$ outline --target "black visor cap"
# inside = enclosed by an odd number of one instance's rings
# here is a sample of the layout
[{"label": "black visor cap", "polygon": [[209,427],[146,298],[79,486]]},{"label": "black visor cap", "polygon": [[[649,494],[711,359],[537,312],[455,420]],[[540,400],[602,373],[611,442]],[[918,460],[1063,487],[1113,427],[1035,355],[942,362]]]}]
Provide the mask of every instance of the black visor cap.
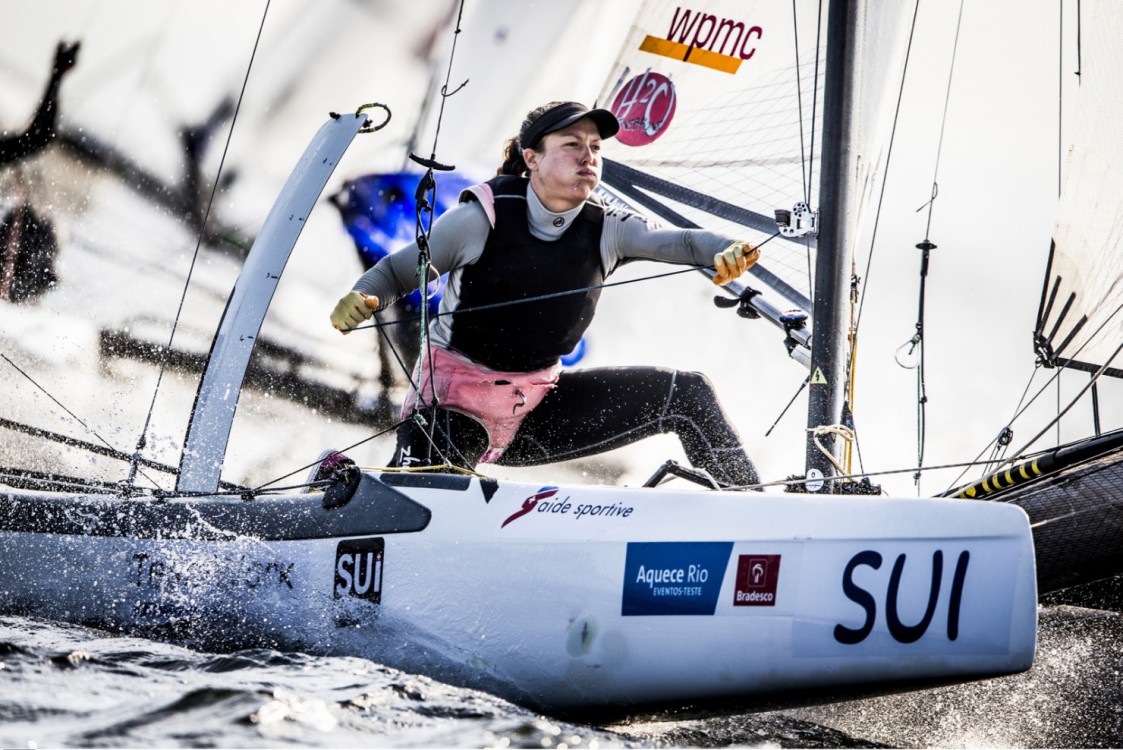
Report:
[{"label": "black visor cap", "polygon": [[561,130],[584,118],[590,118],[596,126],[602,139],[607,139],[615,136],[619,129],[619,121],[610,111],[603,109],[589,109],[584,105],[577,102],[566,102],[556,106],[539,116],[520,137],[520,147],[525,148],[536,148],[545,135]]}]

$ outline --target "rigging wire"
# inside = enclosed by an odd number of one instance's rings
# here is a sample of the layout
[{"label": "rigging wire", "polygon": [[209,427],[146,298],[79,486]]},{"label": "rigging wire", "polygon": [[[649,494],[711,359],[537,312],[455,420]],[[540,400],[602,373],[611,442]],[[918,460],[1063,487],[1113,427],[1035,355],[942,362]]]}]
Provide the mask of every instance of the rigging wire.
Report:
[{"label": "rigging wire", "polygon": [[798,27],[797,0],[792,0],[793,28],[797,98],[797,108],[799,123],[801,166],[801,175],[803,186],[804,201],[810,206],[810,177],[805,150],[805,127],[803,119],[802,87]]},{"label": "rigging wire", "polygon": [[929,201],[917,211],[928,208],[925,232],[925,242],[929,239],[935,201],[938,194],[938,174],[945,134],[956,61],[958,57],[958,49],[963,18],[964,2],[961,0],[957,21],[956,31],[953,43],[951,61],[949,65],[948,79],[938,140],[932,180],[932,191]]},{"label": "rigging wire", "polygon": [[[1022,449],[1019,454],[1025,451],[1054,426],[1059,426],[1061,417],[1069,412],[1090,388],[1094,387],[1101,377],[1123,349],[1123,344],[1120,344],[1106,361],[1092,376],[1079,393],[1072,397],[1065,408],[1061,409],[1058,401],[1058,414],[1032,438]],[[1065,368],[1059,368],[1055,377],[1059,380],[1061,373],[1065,372]],[[1059,398],[1061,388],[1058,386],[1057,393]]]},{"label": "rigging wire", "polygon": [[[819,0],[817,12],[815,52],[815,61],[812,85],[812,100],[810,133],[810,143],[806,163],[801,166],[801,173],[806,172],[805,184],[805,193],[807,205],[812,206],[811,192],[813,183],[815,152],[815,142],[820,74],[819,70],[822,54],[823,1]],[[807,281],[809,290],[814,290],[814,280],[811,237],[805,238],[805,255],[807,263]],[[803,127],[801,122],[801,145]],[[793,0],[793,14],[795,12]]]},{"label": "rigging wire", "polygon": [[[139,92],[146,88],[157,69],[153,62],[161,49],[167,46],[167,37],[173,26],[173,21],[183,3],[178,3],[167,7],[158,30],[151,37],[146,51],[142,56],[139,66],[140,73],[133,85],[133,92],[125,99],[127,105],[117,110],[117,121],[110,132],[114,134],[115,139],[126,133],[124,125],[132,116],[133,107],[138,99]],[[136,65],[130,61],[130,66]],[[114,143],[115,148],[120,145]]]},{"label": "rigging wire", "polygon": [[[1056,415],[1026,447],[1036,441],[1050,428],[1057,427],[1056,443],[1061,443],[1060,419],[1089,388],[1095,389],[1102,370],[1094,374],[1086,387],[1062,410],[1061,382],[1062,366],[1023,407],[1024,394],[1015,413],[995,438],[980,451],[980,456],[994,446],[992,462],[997,460],[1003,445],[995,445],[1005,440],[1008,445],[1013,433],[1010,427],[1052,384],[1056,385]],[[1063,3],[1058,3],[1058,42],[1057,73],[1058,77],[1057,144],[1057,194],[1061,195],[1063,185],[1064,143],[1063,129],[1065,48],[1064,11]],[[1076,15],[1077,77],[1081,75],[1081,23],[1080,4],[1078,0]],[[1097,337],[1110,320],[1120,313],[1121,308],[1117,308],[1085,341],[1078,350],[1068,358],[1075,359],[1083,348]],[[1000,467],[1018,459],[1019,452],[1004,460]],[[1037,372],[1037,367],[1026,386],[1027,393]],[[1042,292],[1042,309],[1044,308],[1046,292]],[[963,473],[955,481],[962,481]],[[1093,402],[1098,394],[1093,391]],[[1044,314],[1039,310],[1038,319]],[[1043,363],[1039,358],[1038,367]],[[1046,278],[1050,274],[1047,267]]]},{"label": "rigging wire", "polygon": [[[1065,368],[1061,367],[1030,399],[1028,403],[1021,406],[1006,424],[1004,431],[1012,424],[1050,388],[1060,377]],[[1102,367],[1092,375],[1088,384],[1070,402],[1064,410],[1066,412],[1092,387],[1107,370],[1110,364],[1123,348],[1123,344],[1121,344]],[[1123,311],[1123,304],[1120,304],[1100,325],[1071,356],[1072,360],[1078,357],[1083,348],[1089,345],[1112,320]],[[1000,464],[999,468],[1019,459],[1027,448],[1057,423],[1063,414],[1059,414],[1045,426],[1040,433],[1021,450],[1008,457]],[[996,437],[982,449],[976,457],[976,463],[985,451],[990,449],[999,438]],[[964,474],[960,474],[951,486],[958,484],[963,478]],[[1026,392],[1030,387],[1027,383]],[[1060,412],[1059,406],[1056,411]],[[1000,436],[1004,433],[1000,432]]]},{"label": "rigging wire", "polygon": [[146,437],[154,410],[161,383],[166,370],[174,338],[183,310],[187,294],[200,253],[206,227],[214,202],[233,133],[257,52],[270,6],[272,0],[266,0],[264,10],[240,92],[233,114],[216,175],[212,183],[210,195],[198,233],[197,240],[167,344],[163,350],[156,384],[142,430],[137,442],[133,462],[125,485],[131,486],[140,457],[140,453],[146,445]]},{"label": "rigging wire", "polygon": [[[429,366],[429,383],[435,382],[429,335],[428,289],[431,274],[435,274],[438,285],[440,274],[432,267],[429,242],[433,225],[437,186],[434,171],[453,171],[453,166],[444,165],[437,160],[437,148],[442,127],[446,100],[463,89],[470,82],[466,78],[455,90],[449,91],[458,37],[462,32],[464,0],[460,0],[445,77],[439,93],[440,100],[430,156],[426,159],[409,152],[409,159],[426,168],[415,193],[416,208],[415,241],[418,248],[418,271],[420,303],[419,317],[408,320],[398,319],[389,323],[419,322],[419,334],[417,382],[390,338],[381,328],[386,325],[376,313],[373,325],[359,328],[378,327],[382,336],[382,342],[388,346],[417,396],[410,419],[419,426],[435,453],[447,464],[452,463],[440,450],[434,438],[436,432],[445,433],[435,420],[426,420],[420,412],[422,381],[422,360]],[[436,407],[436,395],[434,389],[432,407]],[[446,436],[446,444],[456,448]]]},{"label": "rigging wire", "polygon": [[[916,0],[909,33],[890,133],[885,162],[873,225],[865,272],[866,285],[868,286],[878,231],[888,180],[888,171],[891,162],[901,107],[918,16],[920,0]],[[865,297],[857,292],[861,278],[857,273],[856,260],[851,258],[851,309],[852,313],[849,332],[850,354],[846,363],[847,397],[851,414],[855,402],[856,356],[858,341],[858,334]],[[862,456],[859,449],[859,462]],[[853,312],[856,306],[857,312]]]},{"label": "rigging wire", "polygon": [[[982,462],[975,461],[971,462],[959,462],[921,467],[912,467],[855,473],[832,478],[844,481],[919,472],[928,472],[959,468],[970,468],[981,464]],[[795,476],[786,479],[749,485],[740,485],[723,489],[754,489],[774,486],[795,485],[801,485],[818,480],[814,478]]]},{"label": "rigging wire", "polygon": [[[0,351],[0,357],[30,382],[75,421],[101,442],[108,455],[117,458],[125,456],[127,461],[127,454],[114,448],[106,439],[62,403],[30,375],[7,356]],[[0,426],[6,427],[10,429],[19,429],[23,427],[7,420],[0,419]],[[48,438],[60,442],[64,439],[71,440],[77,443],[83,442],[76,439],[58,435],[58,438]],[[97,452],[104,452],[99,445],[92,445],[87,449]],[[152,478],[142,472],[142,475],[156,486],[158,485]],[[49,433],[43,430],[39,437],[47,437]],[[33,430],[38,428],[27,428]]]},{"label": "rigging wire", "polygon": [[[871,272],[878,227],[888,181],[887,176],[892,154],[904,91],[904,87],[915,33],[915,27],[919,9],[920,0],[916,0],[912,22],[910,29],[895,110],[887,150],[885,166],[883,173],[870,243],[870,252],[867,258],[865,273],[865,282],[868,287]],[[859,328],[864,307],[864,296],[858,307],[858,314],[855,326]]]},{"label": "rigging wire", "polygon": [[[920,286],[916,332],[912,340],[910,352],[919,347],[919,355],[917,371],[917,466],[923,466],[926,425],[926,398],[924,372],[923,324],[925,301],[925,288],[930,252],[936,246],[929,240],[929,232],[926,226],[925,239],[916,246],[923,252],[920,274]],[[905,55],[886,157],[886,163],[881,182],[880,191],[874,219],[865,273],[865,282],[868,287],[871,273],[882,209],[888,182],[888,172],[891,161],[907,75],[919,12],[920,0],[916,0]],[[937,169],[947,120],[948,108],[962,18],[963,4],[961,0],[955,40],[949,72],[936,159]],[[855,346],[865,301],[864,297],[859,301],[857,317],[852,330]],[[931,206],[935,196],[936,179],[934,173],[932,198],[929,202],[929,225],[931,220]],[[919,471],[913,476],[919,493],[921,475]]]},{"label": "rigging wire", "polygon": [[[287,478],[318,465],[321,459],[317,460],[252,488],[251,492],[255,493],[260,492],[267,487]],[[370,441],[378,438],[400,427],[407,420],[403,420],[381,431],[371,435],[356,442],[337,451],[337,453],[344,453],[360,446]]]},{"label": "rigging wire", "polygon": [[[1093,375],[1090,380],[1080,391],[1076,396],[1072,398],[1064,409],[1060,410],[1058,405],[1059,412],[1056,417],[1029,441],[1025,445],[1019,453],[1023,452],[1041,437],[1055,424],[1059,427],[1059,421],[1095,384],[1123,349],[1122,342]],[[1058,378],[1063,371],[1063,367],[1057,374]],[[1058,399],[1059,397],[1059,386],[1058,388]]]},{"label": "rigging wire", "polygon": [[[464,314],[535,302],[607,288],[646,281],[683,274],[707,270],[710,266],[696,266],[692,265],[678,270],[647,276],[613,282],[606,282],[601,284],[524,298],[457,309],[456,311],[436,313],[433,318]],[[349,332],[413,322],[423,320],[422,316],[418,316],[359,326],[345,330]],[[776,236],[775,234],[756,246],[761,247]]]}]

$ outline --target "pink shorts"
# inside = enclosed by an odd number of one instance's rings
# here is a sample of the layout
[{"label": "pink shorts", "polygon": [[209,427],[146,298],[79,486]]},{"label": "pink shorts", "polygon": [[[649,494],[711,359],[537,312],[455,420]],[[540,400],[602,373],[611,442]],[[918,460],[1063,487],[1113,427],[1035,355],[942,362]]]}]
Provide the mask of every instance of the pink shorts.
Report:
[{"label": "pink shorts", "polygon": [[[535,372],[505,372],[492,370],[465,357],[436,346],[430,346],[420,358],[414,373],[414,380],[421,383],[424,404],[430,405],[435,397],[438,406],[464,413],[478,419],[487,430],[490,446],[480,462],[495,462],[510,443],[525,416],[540,403],[545,396],[556,384],[560,370],[560,363]],[[412,387],[402,406],[401,419],[407,418],[417,402],[417,391]],[[432,359],[432,368],[428,362],[429,353]]]}]

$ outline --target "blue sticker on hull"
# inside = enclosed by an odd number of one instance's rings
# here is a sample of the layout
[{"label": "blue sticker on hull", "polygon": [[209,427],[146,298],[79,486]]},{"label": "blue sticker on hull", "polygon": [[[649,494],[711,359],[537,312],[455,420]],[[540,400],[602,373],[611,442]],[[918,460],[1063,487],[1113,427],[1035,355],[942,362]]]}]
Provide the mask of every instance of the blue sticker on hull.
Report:
[{"label": "blue sticker on hull", "polygon": [[658,615],[713,615],[732,548],[733,542],[649,542],[645,543],[629,543],[627,548],[621,612],[623,616]]}]

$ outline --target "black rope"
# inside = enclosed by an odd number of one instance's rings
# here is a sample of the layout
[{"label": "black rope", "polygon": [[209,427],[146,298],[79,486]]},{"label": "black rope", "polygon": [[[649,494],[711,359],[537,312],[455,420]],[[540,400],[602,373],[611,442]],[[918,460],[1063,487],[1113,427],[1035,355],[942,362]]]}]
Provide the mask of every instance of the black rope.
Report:
[{"label": "black rope", "polygon": [[[24,370],[17,365],[7,356],[0,352],[0,357],[43,393],[53,402],[85,429],[100,441],[106,450],[123,455],[128,455],[113,448],[107,440],[56,398]],[[14,429],[17,423],[13,423],[6,420],[0,419],[0,425]]]},{"label": "black rope", "polygon": [[[870,251],[868,256],[864,275],[866,286],[869,286],[876,240],[883,203],[888,181],[888,172],[894,146],[901,105],[914,36],[920,0],[916,0],[912,22],[909,34],[898,94],[886,157],[885,169],[883,174],[870,242]],[[860,326],[865,297],[863,296],[859,305],[855,325],[856,329]]]},{"label": "black rope", "polygon": [[[924,339],[924,320],[927,278],[931,251],[937,247],[930,240],[930,230],[936,199],[938,195],[938,173],[945,133],[961,28],[964,4],[961,0],[949,71],[935,160],[930,198],[926,204],[927,214],[924,240],[915,246],[922,252],[916,333],[913,339],[913,347],[919,347],[917,370],[917,465],[923,467],[926,444],[926,410],[928,402],[925,377],[926,351]],[[919,470],[913,478],[919,491],[921,476]],[[916,17],[914,12],[914,27]]]},{"label": "black rope", "polygon": [[[0,428],[8,429],[72,447],[78,448],[94,454],[125,462],[133,461],[135,456],[108,446],[103,446],[76,438],[0,417]],[[173,475],[178,475],[179,468],[141,457],[139,461],[140,466]],[[241,485],[221,480],[220,485],[232,489],[244,489]],[[151,482],[156,490],[160,489],[158,483],[142,473]],[[110,483],[90,481],[91,487]],[[113,486],[119,489],[120,485],[114,483]]]},{"label": "black rope", "polygon": [[[915,325],[916,332],[912,340],[913,348],[919,348],[917,368],[917,466],[923,466],[926,441],[926,411],[927,399],[925,374],[926,352],[924,341],[924,317],[926,305],[926,288],[930,257],[930,253],[936,246],[927,239],[917,245],[922,253],[918,299],[918,316]],[[918,489],[921,477],[919,471],[915,476],[915,482]]]},{"label": "black rope", "polygon": [[[896,134],[915,32],[920,0],[916,0],[908,38],[886,156],[886,163],[881,182],[871,235],[869,252],[866,263],[865,282],[868,287],[871,275],[881,214],[888,183],[888,172],[892,157]],[[920,275],[921,275],[916,332],[913,338],[913,347],[920,347],[918,370],[917,429],[917,464],[922,467],[925,439],[926,396],[924,382],[923,322],[925,299],[925,290],[930,252],[935,246],[928,240],[926,231],[925,240],[916,246],[923,251]],[[860,326],[865,300],[864,295],[859,302],[854,327],[855,337]],[[914,475],[914,481],[919,489],[921,474],[918,470]],[[944,122],[947,115],[947,103],[945,99]]]},{"label": "black rope", "polygon": [[[134,456],[107,445],[100,445],[79,439],[3,418],[0,418],[0,427],[65,445],[80,448],[88,452],[123,461],[132,461]],[[141,459],[142,465],[169,473],[176,473],[176,468],[145,459]]]},{"label": "black rope", "polygon": [[90,494],[119,494],[122,488],[115,483],[101,482],[10,467],[1,467],[0,472],[0,483],[13,487],[21,489],[56,491],[75,491]]},{"label": "black rope", "polygon": [[[258,485],[250,490],[253,494],[260,492],[265,488],[275,483],[311,468],[321,462],[317,460],[287,473],[274,479]],[[407,420],[402,420],[396,424],[356,442],[337,451],[339,453],[344,453],[395,430]]]},{"label": "black rope", "polygon": [[233,133],[244,96],[269,9],[271,0],[266,0],[265,7],[257,35],[235,108],[218,168],[199,230],[196,244],[167,344],[163,350],[156,384],[145,420],[134,454],[134,461],[125,484],[131,486],[140,458],[140,452],[146,447],[146,435],[149,428],[155,405],[171,351],[174,338],[183,309],[186,297],[200,252],[206,226],[212,209]]},{"label": "black rope", "polygon": [[[810,170],[807,164],[807,159],[805,151],[805,128],[803,120],[802,88],[799,44],[797,2],[792,0],[793,30],[793,41],[795,56],[796,86],[801,158],[801,175],[803,186],[804,199],[810,207]],[[816,57],[819,49],[815,49]]]},{"label": "black rope", "polygon": [[787,404],[773,423],[765,433],[764,436],[769,437],[772,432],[789,410],[799,396],[806,388],[810,382],[810,375],[804,378],[801,384]]},{"label": "black rope", "polygon": [[[429,275],[432,267],[429,243],[434,219],[437,186],[434,171],[452,171],[454,167],[440,163],[437,159],[437,146],[439,141],[446,101],[465,87],[468,79],[450,93],[449,85],[456,52],[457,41],[460,34],[465,0],[460,1],[446,73],[445,81],[440,90],[440,101],[430,157],[425,160],[410,153],[409,159],[427,168],[415,193],[416,207],[415,237],[419,252],[418,269],[420,306],[419,317],[419,357],[423,356],[428,367],[430,384],[436,382],[428,328]],[[423,396],[421,389],[421,373],[418,372],[418,383],[413,383],[411,372],[405,372],[417,396],[410,416],[414,421],[423,422],[419,409]],[[422,431],[444,462],[448,461],[436,447],[433,437],[436,424]],[[433,400],[431,406],[435,408],[437,403],[435,389],[431,388]],[[395,350],[395,356],[405,371],[404,365]]]},{"label": "black rope", "polygon": [[[815,145],[819,83],[819,72],[821,57],[821,43],[823,12],[823,2],[820,0],[818,5],[816,27],[815,62],[813,77],[810,145],[806,164],[801,167],[801,171],[806,170],[807,178],[805,185],[805,192],[807,205],[812,207],[811,195]],[[805,255],[807,263],[807,277],[808,289],[814,289],[812,263],[812,249],[811,236],[805,239]]]},{"label": "black rope", "polygon": [[[487,310],[534,302],[628,284],[654,280],[680,274],[708,270],[710,266],[690,266],[683,269],[639,278],[607,283],[520,299],[481,305],[449,312],[440,312],[432,317],[441,317],[464,314],[472,312]],[[412,317],[346,329],[347,332],[419,321],[421,317]],[[760,247],[777,235],[772,236],[755,247]]]},{"label": "black rope", "polygon": [[[87,450],[127,461],[132,460],[132,456],[116,449],[101,435],[56,398],[30,375],[7,356],[0,352],[0,357],[30,382],[75,421],[101,442],[101,446],[14,422],[0,418],[0,426],[77,447],[83,447]],[[150,477],[142,472],[142,476],[155,486],[159,485]],[[158,465],[142,464],[151,468],[158,468]]]}]

